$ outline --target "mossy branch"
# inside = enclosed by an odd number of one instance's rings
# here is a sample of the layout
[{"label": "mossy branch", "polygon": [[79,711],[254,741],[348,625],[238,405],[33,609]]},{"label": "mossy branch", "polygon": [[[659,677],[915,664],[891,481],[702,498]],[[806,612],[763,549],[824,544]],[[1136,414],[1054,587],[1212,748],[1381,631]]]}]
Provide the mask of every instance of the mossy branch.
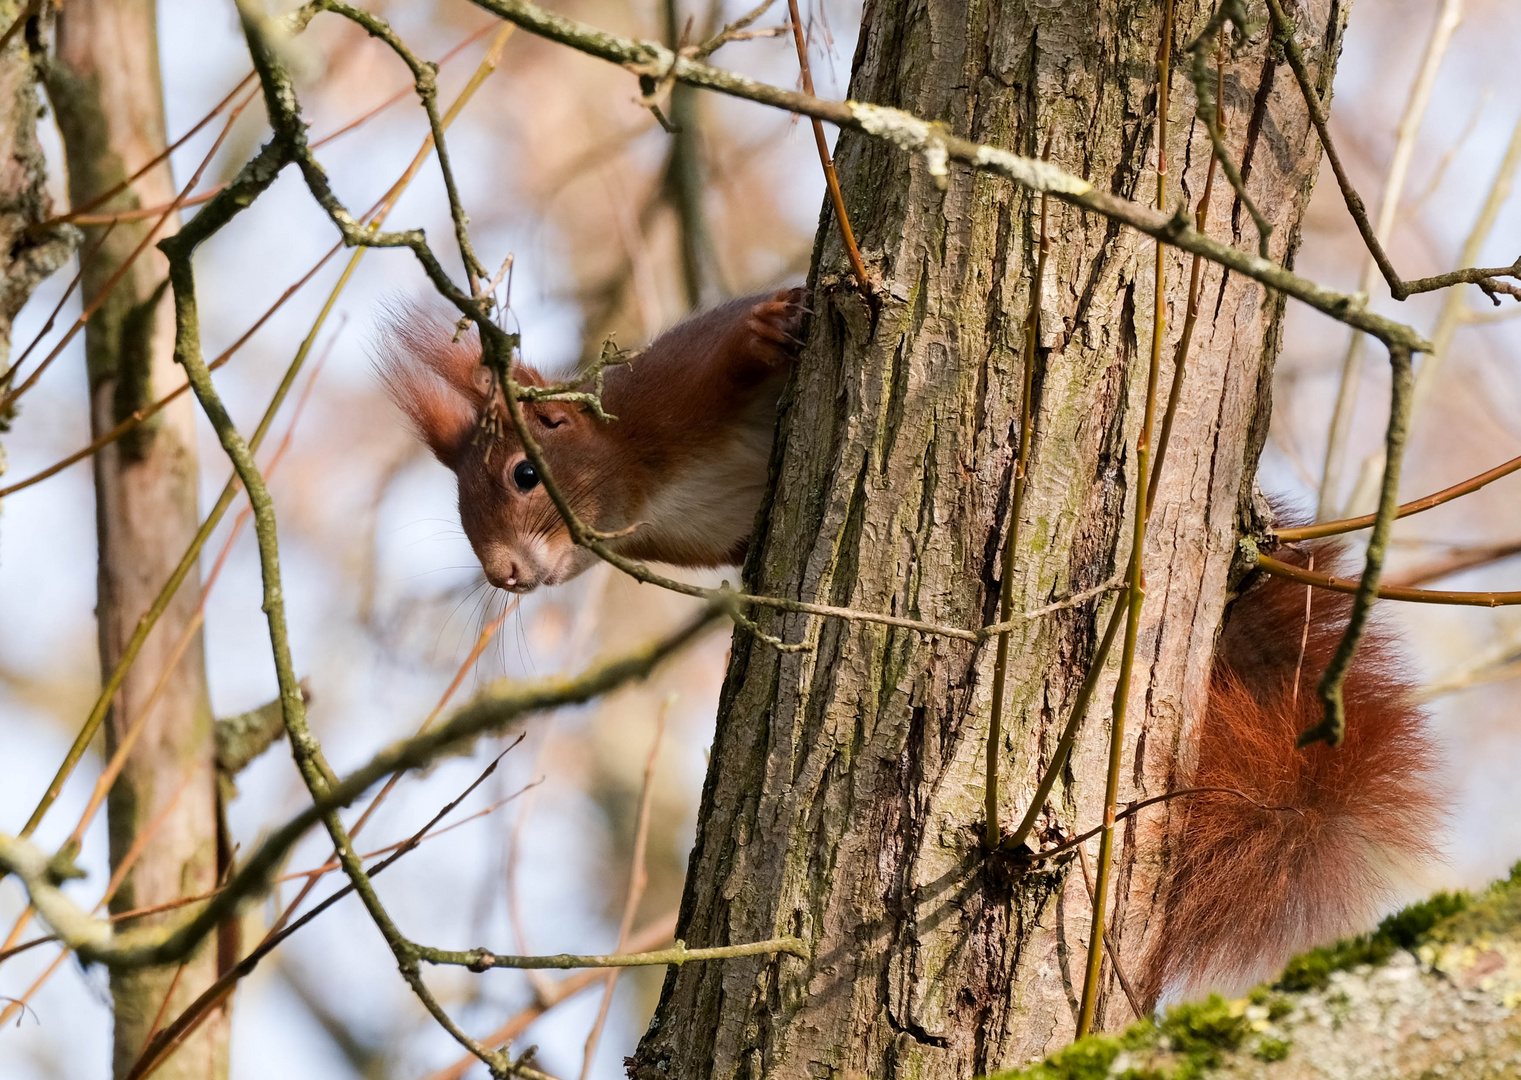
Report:
[{"label": "mossy branch", "polygon": [[[235,776],[256,758],[262,754],[284,734],[283,715],[280,699],[276,698],[252,710],[232,716],[215,719],[212,732],[215,745],[215,761],[218,771],[229,777]],[[309,705],[311,698],[310,687],[303,679],[299,685],[304,701]]]},{"label": "mossy branch", "polygon": [[1473,1080],[1512,1075],[1521,1045],[1521,927],[1521,870],[1478,896],[1440,894],[1389,917],[1376,931],[1295,958],[1278,981],[1234,1002],[1217,997],[1174,1007],[1117,1033],[1091,1035],[1033,1066],[995,1074],[990,1080],[1187,1080],[1207,1075],[1244,1080],[1295,1080],[1311,1076],[1442,1076],[1452,1080]]},{"label": "mossy branch", "polygon": [[758,942],[692,949],[679,939],[671,948],[648,952],[581,955],[571,954],[533,955],[499,955],[482,948],[461,951],[419,948],[418,959],[437,965],[463,966],[476,973],[496,968],[532,970],[549,969],[612,968],[646,966],[680,966],[684,963],[783,953],[805,960],[811,957],[804,942],[795,937],[785,936]]},{"label": "mossy branch", "polygon": [[901,110],[854,101],[836,102],[770,85],[704,63],[654,42],[615,35],[548,11],[525,0],[472,0],[476,5],[535,34],[621,66],[638,75],[678,81],[821,120],[891,143],[906,152],[924,155],[934,171],[953,161],[1006,178],[1030,190],[1048,192],[1055,198],[1119,222],[1166,243],[1218,263],[1296,299],[1387,344],[1403,344],[1413,352],[1427,352],[1430,346],[1414,328],[1367,311],[1365,298],[1326,289],[1265,258],[1207,238],[1190,224],[1186,213],[1170,215],[1097,189],[1091,183],[1048,163],[955,136],[943,127]]}]

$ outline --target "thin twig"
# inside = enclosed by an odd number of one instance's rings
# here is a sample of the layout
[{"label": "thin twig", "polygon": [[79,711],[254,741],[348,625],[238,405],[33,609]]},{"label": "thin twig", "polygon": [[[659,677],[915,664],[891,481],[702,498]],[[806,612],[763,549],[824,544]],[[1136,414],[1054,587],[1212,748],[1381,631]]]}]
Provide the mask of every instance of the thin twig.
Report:
[{"label": "thin twig", "polygon": [[[505,1023],[480,1040],[488,1045],[500,1048],[507,1046],[550,1009],[602,980],[602,972],[596,969],[580,971],[551,983],[547,1001],[536,1001],[518,1012]],[[633,934],[629,944],[633,951],[646,951],[673,937],[677,919],[673,911]],[[474,1055],[464,1055],[449,1066],[428,1075],[424,1080],[459,1080],[477,1063]]]},{"label": "thin twig", "polygon": [[[1040,227],[1036,265],[1031,285],[1025,324],[1025,346],[1022,369],[1021,404],[1019,445],[1014,468],[1007,533],[1001,563],[999,622],[1008,622],[1013,612],[1016,559],[1024,499],[1027,488],[1027,472],[1034,425],[1033,396],[1039,334],[1039,319],[1044,280],[1049,252],[1047,195],[1040,195]],[[1004,630],[997,635],[989,724],[986,746],[985,809],[985,842],[989,851],[996,849],[1001,837],[999,806],[1001,793],[1000,776],[1010,631]],[[1049,157],[1051,138],[1048,132],[1044,156]]]},{"label": "thin twig", "polygon": [[[506,848],[502,865],[503,897],[510,943],[515,948],[525,951],[533,951],[520,904],[519,873],[520,860],[529,823],[538,804],[539,791],[535,791],[518,809],[505,838]],[[552,729],[546,726],[539,732],[538,745],[530,770],[530,775],[542,775],[541,766],[551,744]],[[528,972],[527,979],[536,1000],[544,1000],[550,989],[550,982],[540,972]]]},{"label": "thin twig", "polygon": [[[1280,7],[1273,6],[1274,19],[1281,25],[1285,48],[1349,211],[1369,249],[1358,290],[1365,295],[1372,292],[1375,274],[1382,273],[1391,286],[1399,280],[1384,249],[1392,233],[1416,139],[1435,83],[1437,72],[1461,15],[1462,0],[1445,0],[1427,42],[1425,51],[1396,130],[1396,140],[1383,190],[1378,222],[1371,227],[1363,201],[1349,181],[1329,132],[1318,96],[1311,85],[1290,26],[1285,26]],[[1354,330],[1348,341],[1330,427],[1318,501],[1317,518],[1324,519],[1333,516],[1341,486],[1342,463],[1361,381],[1363,334]]]},{"label": "thin twig", "polygon": [[1302,733],[1297,741],[1301,747],[1322,740],[1334,747],[1341,745],[1345,735],[1346,718],[1342,694],[1343,683],[1359,643],[1376,596],[1379,579],[1397,509],[1399,478],[1407,440],[1414,381],[1411,354],[1401,347],[1390,347],[1391,404],[1386,436],[1386,452],[1379,506],[1367,546],[1364,569],[1349,612],[1346,628],[1320,680],[1318,694],[1325,708],[1323,720]]},{"label": "thin twig", "polygon": [[[860,288],[870,290],[870,281],[849,220],[842,192],[824,132],[822,121],[814,116],[811,123],[825,181],[847,254]],[[788,0],[791,24],[800,66],[802,84],[805,93],[812,96],[815,92],[809,64],[807,47],[798,0]]]},{"label": "thin twig", "polygon": [[[498,615],[483,627],[470,651],[457,668],[454,676],[430,712],[416,730],[419,734],[428,730],[437,719],[462,684],[467,674],[479,659],[506,620],[517,608],[521,600],[521,595],[510,598]],[[351,836],[357,836],[399,782],[402,774],[398,772],[392,774],[378,793],[365,807],[351,830]],[[302,898],[298,896],[291,906],[298,906]]]},{"label": "thin twig", "polygon": [[[1108,763],[1093,903],[1091,937],[1076,1033],[1079,1040],[1092,1029],[1101,979],[1102,952],[1097,946],[1105,941],[1104,929],[1111,872],[1115,817],[1124,747],[1125,723],[1145,587],[1143,552],[1149,516],[1150,459],[1166,313],[1165,247],[1159,240],[1155,246],[1153,323],[1143,421],[1137,442],[1137,489],[1127,587],[1125,637],[1113,700]],[[1158,74],[1156,202],[1159,209],[1165,206],[1166,194],[1170,67],[1174,10],[1173,0],[1167,0],[1164,10]],[[1201,65],[1195,52],[1196,85]]]},{"label": "thin twig", "polygon": [[[1102,939],[1104,950],[1118,978],[1134,1016],[1139,1020],[1145,1016],[1140,997],[1135,991],[1122,966],[1110,936],[1104,935]],[[1091,878],[1085,849],[1079,846],[1078,851],[1081,872],[1090,905],[1095,901],[1095,892]],[[1090,938],[1089,949],[1093,944]]]},{"label": "thin twig", "polygon": [[[762,0],[758,5],[699,45],[688,50],[684,50],[684,54],[698,60],[705,60],[725,44],[738,40],[744,40],[754,33],[748,28],[771,8],[776,0]],[[786,27],[764,30],[758,33],[771,34]]]},{"label": "thin twig", "polygon": [[1017,851],[1025,844],[1056,782],[1067,762],[1121,624],[1128,609],[1126,591],[1122,589],[1098,648],[1089,664],[1083,683],[1074,702],[1072,712],[1038,784],[1025,815],[1018,827],[1001,843],[1004,850]]},{"label": "thin twig", "polygon": [[[1195,91],[1196,103],[1195,113],[1210,139],[1213,160],[1219,163],[1236,195],[1251,217],[1258,234],[1258,253],[1263,260],[1269,259],[1269,242],[1273,226],[1262,213],[1248,193],[1245,180],[1230,154],[1218,118],[1220,113],[1216,90],[1211,87],[1207,63],[1209,45],[1218,40],[1227,21],[1237,22],[1243,16],[1236,5],[1221,3],[1199,35],[1183,49],[1191,58],[1191,76]],[[1164,210],[1166,206],[1159,203],[1158,210]]]},{"label": "thin twig", "polygon": [[[1431,590],[1381,584],[1373,591],[1379,599],[1439,605],[1480,607],[1490,608],[1521,605],[1521,591],[1501,592],[1482,592]],[[1361,579],[1346,579],[1318,572],[1312,572],[1259,553],[1254,561],[1257,568],[1269,574],[1332,591],[1356,595],[1361,587]]]},{"label": "thin twig", "polygon": [[[469,236],[468,223],[458,193],[446,143],[443,138],[444,126],[437,104],[437,63],[421,61],[395,33],[387,22],[378,16],[340,0],[310,0],[310,6],[337,14],[359,25],[371,36],[383,42],[405,63],[413,75],[417,93],[427,116],[454,226],[455,236],[465,268],[471,294],[478,295],[479,279],[488,278],[489,273],[477,257]],[[256,56],[255,67],[268,92],[271,83]]]},{"label": "thin twig", "polygon": [[[1307,585],[1305,589],[1305,609],[1302,623],[1301,636],[1292,683],[1291,710],[1297,710],[1297,704],[1312,620],[1314,589]],[[1307,570],[1314,571],[1314,551],[1308,555]]]},{"label": "thin twig", "polygon": [[[1492,469],[1428,496],[1399,505],[1395,513],[1396,519],[1407,517],[1441,505],[1478,490],[1495,481],[1521,469],[1521,457],[1516,457]],[[1371,526],[1375,523],[1376,514],[1368,514],[1353,518],[1272,530],[1273,535],[1282,541],[1300,541],[1347,533]]]},{"label": "thin twig", "polygon": [[[1277,806],[1265,804],[1237,789],[1218,787],[1198,787],[1177,790],[1126,804],[1125,809],[1115,814],[1116,823],[1152,806],[1181,798],[1204,794],[1224,794],[1236,796],[1260,809],[1278,812],[1290,812],[1302,815],[1302,811],[1295,807],[1284,805]],[[1105,826],[1101,825],[1063,841],[1049,848],[1042,849],[1026,856],[1027,861],[1033,863],[1048,860],[1063,852],[1082,845],[1103,831]]]},{"label": "thin twig", "polygon": [[690,948],[679,939],[672,948],[641,953],[587,955],[563,954],[528,956],[499,955],[481,948],[461,951],[418,947],[418,955],[421,960],[435,965],[462,966],[478,972],[495,968],[534,969],[618,968],[644,966],[681,966],[685,963],[783,953],[807,960],[810,955],[804,942],[793,936],[780,936],[765,941],[704,948]]},{"label": "thin twig", "polygon": [[[654,735],[645,764],[637,813],[629,882],[615,950],[620,953],[628,949],[628,941],[633,929],[633,921],[648,880],[646,853],[653,798],[655,768],[672,699],[669,695],[658,709]],[[602,998],[596,1020],[586,1040],[580,1079],[588,1080],[598,1043],[608,1015],[619,972],[614,968],[605,978]]]},{"label": "thin twig", "polygon": [[[224,883],[211,890],[161,903],[108,914],[109,921],[116,923],[182,908],[190,905],[204,902],[218,895],[228,886]],[[536,788],[543,781],[534,780],[515,792],[448,826],[427,833],[421,837],[421,841],[430,840],[491,814]],[[341,869],[341,863],[331,858],[322,865],[303,870],[286,872],[270,879],[271,885],[300,880],[320,880],[327,875]],[[410,841],[399,841],[361,854],[361,859],[368,860],[389,854]],[[278,931],[290,914],[294,902],[279,916],[271,933]],[[28,946],[57,939],[56,934],[28,942]],[[524,737],[520,735],[507,749],[511,748]],[[0,953],[0,962],[9,954]],[[351,836],[358,832],[351,830]]]},{"label": "thin twig", "polygon": [[1407,164],[1413,139],[1447,45],[1461,17],[1461,0],[1447,0],[1433,28],[1417,79],[1412,85],[1401,127],[1405,134],[1405,146],[1397,146],[1386,188],[1377,229],[1370,221],[1365,204],[1350,182],[1330,135],[1325,110],[1311,80],[1295,35],[1296,27],[1286,14],[1279,0],[1266,0],[1277,37],[1299,85],[1310,115],[1347,206],[1370,254],[1388,284],[1395,299],[1402,300],[1413,294],[1393,266],[1384,248],[1403,186],[1403,164]]}]

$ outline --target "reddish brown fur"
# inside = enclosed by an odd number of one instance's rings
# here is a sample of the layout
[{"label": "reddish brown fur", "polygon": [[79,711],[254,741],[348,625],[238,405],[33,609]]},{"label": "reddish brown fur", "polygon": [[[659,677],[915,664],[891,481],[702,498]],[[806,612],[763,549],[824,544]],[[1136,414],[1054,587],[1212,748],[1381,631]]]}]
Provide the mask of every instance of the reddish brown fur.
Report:
[{"label": "reddish brown fur", "polygon": [[[794,289],[736,300],[682,322],[655,340],[628,365],[608,370],[601,402],[614,421],[601,421],[573,404],[549,402],[525,405],[524,414],[560,488],[581,519],[603,532],[637,528],[614,545],[628,557],[688,566],[720,566],[741,560],[764,490],[778,394],[794,356],[804,292]],[[472,334],[452,344],[453,327],[409,313],[395,320],[379,366],[386,387],[437,457],[458,475],[461,522],[490,581],[517,591],[563,582],[591,565],[596,556],[575,545],[542,485],[522,492],[511,478],[525,454],[499,400],[494,406],[500,435],[484,436],[480,419],[490,381],[479,361],[479,343]],[[544,385],[538,371],[519,365],[513,375],[523,385]]]},{"label": "reddish brown fur", "polygon": [[[1184,997],[1213,989],[1236,992],[1277,973],[1290,956],[1368,927],[1392,892],[1391,871],[1434,854],[1433,836],[1441,818],[1436,751],[1411,692],[1415,686],[1392,634],[1375,622],[1363,639],[1344,686],[1348,730],[1343,746],[1296,748],[1296,737],[1322,715],[1316,686],[1343,632],[1351,600],[1345,595],[1315,589],[1305,647],[1306,586],[1263,575],[1233,604],[1219,642],[1194,774],[1185,785],[1239,790],[1261,806],[1229,794],[1203,794],[1187,798],[1186,822],[1176,845],[1163,929],[1139,979],[1149,1005],[1160,996]],[[1315,569],[1341,573],[1334,544],[1315,545]],[[1274,555],[1304,567],[1308,554],[1284,548]]]}]

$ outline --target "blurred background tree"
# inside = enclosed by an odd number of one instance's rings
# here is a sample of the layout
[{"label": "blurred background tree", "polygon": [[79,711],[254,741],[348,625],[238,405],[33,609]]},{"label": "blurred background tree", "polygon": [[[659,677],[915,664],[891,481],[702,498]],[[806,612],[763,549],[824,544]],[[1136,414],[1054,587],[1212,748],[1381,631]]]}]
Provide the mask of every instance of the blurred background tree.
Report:
[{"label": "blurred background tree", "polygon": [[[184,381],[173,359],[174,325],[167,293],[167,262],[151,244],[179,227],[176,194],[168,158],[154,0],[85,0],[56,12],[53,53],[44,78],[62,139],[70,207],[104,214],[154,211],[141,219],[86,227],[79,300],[91,313],[84,335],[91,437],[100,437]],[[107,817],[111,869],[127,871],[109,906],[114,913],[161,905],[210,889],[218,882],[218,819],[209,698],[196,590],[177,591],[112,698],[102,749],[109,756],[131,746],[108,796]],[[197,531],[199,482],[194,403],[186,395],[94,455],[98,591],[96,605],[101,671],[113,672],[122,661],[142,613],[150,608]],[[112,973],[113,1074],[127,1076],[155,1027],[196,1000],[217,975],[216,941],[208,940],[186,963]],[[220,1010],[159,1075],[216,1078],[226,1075],[228,1019]],[[121,863],[140,843],[143,847],[130,869]]]}]

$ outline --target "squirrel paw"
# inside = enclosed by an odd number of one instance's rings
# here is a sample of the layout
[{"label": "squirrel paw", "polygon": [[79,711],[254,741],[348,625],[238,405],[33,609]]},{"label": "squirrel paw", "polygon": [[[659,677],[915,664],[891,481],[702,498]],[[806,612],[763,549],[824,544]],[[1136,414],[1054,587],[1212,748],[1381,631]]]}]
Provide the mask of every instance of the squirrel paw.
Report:
[{"label": "squirrel paw", "polygon": [[756,360],[767,366],[779,366],[792,363],[802,343],[799,333],[806,308],[807,291],[800,286],[779,291],[770,299],[753,306],[745,323],[749,349]]}]

